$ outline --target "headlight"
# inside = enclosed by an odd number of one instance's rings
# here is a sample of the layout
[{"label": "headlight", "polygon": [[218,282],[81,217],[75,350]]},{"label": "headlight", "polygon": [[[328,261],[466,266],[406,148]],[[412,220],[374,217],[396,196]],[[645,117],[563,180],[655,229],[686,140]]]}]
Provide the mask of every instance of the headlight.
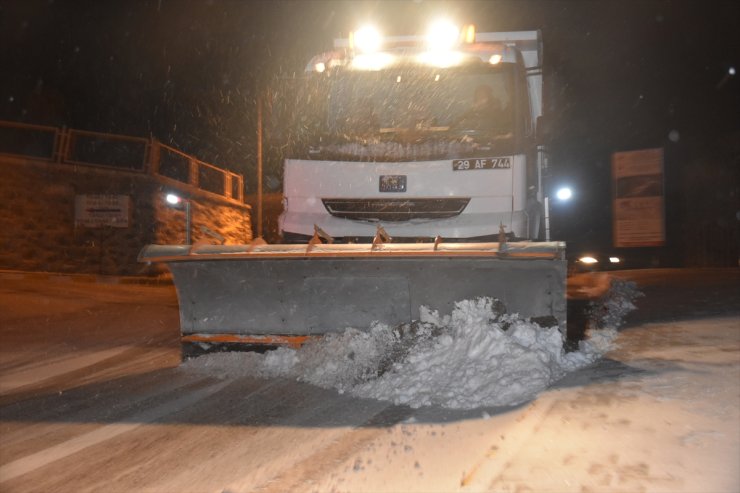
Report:
[{"label": "headlight", "polygon": [[586,264],[590,264],[589,265],[598,263],[598,261],[596,258],[589,256],[583,256],[578,259],[578,263],[579,262]]},{"label": "headlight", "polygon": [[351,36],[351,43],[352,47],[355,47],[360,51],[367,53],[372,53],[377,51],[380,49],[382,42],[382,37],[379,31],[375,28],[371,26],[365,26],[354,32]]},{"label": "headlight", "polygon": [[440,20],[433,23],[430,27],[427,33],[427,44],[430,50],[436,51],[449,50],[453,48],[459,41],[460,36],[459,29],[453,24],[446,20]]}]

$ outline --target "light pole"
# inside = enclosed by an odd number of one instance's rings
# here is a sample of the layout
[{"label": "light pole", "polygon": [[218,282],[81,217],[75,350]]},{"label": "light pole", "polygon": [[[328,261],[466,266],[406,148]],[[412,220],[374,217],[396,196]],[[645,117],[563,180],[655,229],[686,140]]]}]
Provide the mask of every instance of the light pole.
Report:
[{"label": "light pole", "polygon": [[186,220],[185,231],[185,244],[190,246],[191,242],[191,205],[189,199],[185,199],[173,193],[168,193],[165,198],[167,203],[174,207],[183,207],[182,203],[184,206]]}]

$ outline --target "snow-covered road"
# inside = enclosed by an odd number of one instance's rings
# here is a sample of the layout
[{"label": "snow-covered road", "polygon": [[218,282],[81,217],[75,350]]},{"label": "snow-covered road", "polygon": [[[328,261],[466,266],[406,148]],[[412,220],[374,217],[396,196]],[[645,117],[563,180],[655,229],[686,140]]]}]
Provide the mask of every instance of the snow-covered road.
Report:
[{"label": "snow-covered road", "polygon": [[635,279],[646,294],[617,339],[618,347],[592,365],[570,373],[543,392],[519,405],[458,410],[438,406],[413,408],[318,387],[289,378],[257,378],[245,374],[232,378],[179,366],[177,304],[172,287],[111,285],[5,275],[0,280],[0,491],[75,491],[227,492],[252,491],[595,491],[740,492],[740,277],[737,270],[686,271],[630,271],[619,276]]}]

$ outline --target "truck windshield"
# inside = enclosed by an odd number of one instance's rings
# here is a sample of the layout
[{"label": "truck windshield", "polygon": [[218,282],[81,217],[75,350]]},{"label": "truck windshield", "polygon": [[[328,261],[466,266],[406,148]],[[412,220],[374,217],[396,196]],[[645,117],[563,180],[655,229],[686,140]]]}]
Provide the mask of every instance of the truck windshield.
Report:
[{"label": "truck windshield", "polygon": [[496,67],[481,67],[432,70],[418,67],[372,72],[346,71],[331,79],[330,84],[327,129],[330,135],[343,136],[384,136],[393,141],[393,134],[411,131],[441,134],[482,134],[492,137],[504,137],[514,133],[514,96],[512,71]]}]

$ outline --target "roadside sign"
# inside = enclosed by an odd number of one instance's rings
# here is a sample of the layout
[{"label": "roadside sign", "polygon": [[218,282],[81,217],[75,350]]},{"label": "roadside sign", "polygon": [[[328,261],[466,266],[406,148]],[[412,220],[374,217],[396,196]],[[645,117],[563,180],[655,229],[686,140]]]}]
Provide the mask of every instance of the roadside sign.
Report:
[{"label": "roadside sign", "polygon": [[612,158],[613,215],[613,239],[615,247],[631,247],[662,246],[665,242],[663,148],[613,153]]},{"label": "roadside sign", "polygon": [[95,228],[110,227],[125,228],[129,227],[130,207],[130,195],[92,194],[90,195],[77,195],[75,198],[75,226],[80,227]]}]

